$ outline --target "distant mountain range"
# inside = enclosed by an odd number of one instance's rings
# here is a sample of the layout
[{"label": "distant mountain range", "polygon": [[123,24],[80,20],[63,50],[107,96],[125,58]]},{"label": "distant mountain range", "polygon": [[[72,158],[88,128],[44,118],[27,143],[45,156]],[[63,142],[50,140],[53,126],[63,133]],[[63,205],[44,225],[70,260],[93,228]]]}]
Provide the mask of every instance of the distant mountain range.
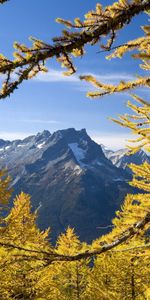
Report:
[{"label": "distant mountain range", "polygon": [[126,165],[131,162],[141,163],[145,160],[149,161],[149,157],[145,153],[141,151],[133,156],[126,156],[126,150],[113,151],[108,150],[103,146],[97,144],[89,137],[85,129],[78,131],[73,128],[64,130],[60,130],[52,134],[46,130],[36,135],[30,136],[22,140],[8,141],[0,140],[0,168],[7,167],[12,177],[12,185],[14,189],[14,194],[24,191],[32,196],[32,202],[33,208],[39,208],[39,215],[38,224],[42,229],[50,226],[52,231],[52,240],[55,240],[58,234],[63,231],[69,225],[75,228],[77,233],[81,239],[89,242],[93,239],[106,232],[99,228],[110,224],[115,212],[120,206],[126,193],[134,190],[128,184],[129,179],[131,179],[131,174]]},{"label": "distant mountain range", "polygon": [[150,157],[142,150],[138,151],[137,153],[132,155],[128,155],[128,149],[122,149],[115,151],[111,151],[113,150],[108,149],[103,145],[101,145],[103,151],[106,157],[110,160],[111,160],[114,165],[119,168],[122,168],[131,173],[131,171],[128,167],[129,164],[133,163],[139,165],[146,161],[149,163],[150,163]]}]

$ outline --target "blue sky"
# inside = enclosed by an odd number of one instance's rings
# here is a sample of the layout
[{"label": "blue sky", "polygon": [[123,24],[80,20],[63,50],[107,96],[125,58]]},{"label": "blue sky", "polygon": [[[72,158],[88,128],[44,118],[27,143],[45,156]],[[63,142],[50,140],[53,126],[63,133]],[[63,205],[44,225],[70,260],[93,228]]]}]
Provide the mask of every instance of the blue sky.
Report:
[{"label": "blue sky", "polygon": [[[74,127],[77,129],[86,128],[88,133],[97,141],[113,148],[118,148],[124,146],[124,141],[128,135],[128,131],[119,127],[108,120],[109,115],[113,117],[126,111],[126,102],[130,98],[127,94],[115,95],[97,100],[89,100],[86,96],[86,91],[90,90],[90,86],[78,80],[79,74],[87,74],[91,73],[100,77],[101,81],[115,83],[123,79],[129,80],[140,72],[141,72],[136,61],[130,59],[129,55],[125,55],[125,59],[109,61],[105,60],[105,55],[96,53],[99,49],[98,45],[92,48],[87,47],[87,54],[84,58],[75,60],[78,70],[77,74],[71,78],[63,77],[61,68],[58,63],[52,60],[48,62],[48,66],[49,70],[48,74],[39,76],[33,80],[25,83],[9,98],[0,102],[0,138],[10,139],[21,138],[41,131],[47,129],[51,132],[56,130],[70,127]],[[77,17],[81,17],[89,10],[95,7],[97,0],[90,1],[80,0],[71,1],[69,0],[57,0],[53,1],[47,0],[11,0],[7,3],[0,6],[0,52],[12,58],[13,47],[12,46],[14,41],[22,42],[29,45],[28,37],[33,36],[50,43],[53,36],[59,36],[62,28],[63,27],[55,22],[55,18],[60,17],[70,19]],[[146,24],[148,17],[143,14],[133,20],[131,25],[125,28],[122,33],[118,33],[118,44],[137,37],[141,33],[140,25]],[[105,5],[113,3],[109,1],[104,0],[100,2]],[[147,92],[143,90],[140,94],[144,97],[148,96]]]}]

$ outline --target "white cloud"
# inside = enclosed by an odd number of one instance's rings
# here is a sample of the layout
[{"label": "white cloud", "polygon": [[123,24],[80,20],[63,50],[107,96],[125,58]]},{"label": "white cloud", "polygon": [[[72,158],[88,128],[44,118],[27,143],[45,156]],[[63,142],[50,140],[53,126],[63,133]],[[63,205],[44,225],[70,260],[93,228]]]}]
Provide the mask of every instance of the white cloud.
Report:
[{"label": "white cloud", "polygon": [[19,120],[20,122],[31,123],[46,124],[60,124],[60,122],[56,120],[51,120],[37,119],[22,119],[24,120]]},{"label": "white cloud", "polygon": [[118,149],[125,148],[128,143],[129,138],[130,139],[134,139],[135,137],[135,136],[127,134],[117,134],[111,133],[113,134],[105,133],[107,134],[101,133],[103,134],[93,133],[91,131],[90,135],[93,140],[99,144],[102,144],[111,149],[115,149],[114,150]]},{"label": "white cloud", "polygon": [[106,82],[110,82],[114,83],[118,82],[122,80],[125,81],[129,81],[134,80],[135,77],[133,75],[126,73],[116,73],[112,72],[111,74],[111,71],[108,75],[108,73],[100,74],[93,74],[93,76],[95,76],[99,81]]},{"label": "white cloud", "polygon": [[[47,120],[45,119],[11,119],[11,122],[24,123],[30,123],[34,124],[32,123],[39,124],[60,124],[60,121],[48,119]],[[9,121],[9,119],[5,119],[5,122]]]},{"label": "white cloud", "polygon": [[[111,84],[116,85],[121,81],[131,81],[135,79],[131,74],[125,73],[115,73],[111,72],[109,73],[97,74],[92,73],[88,75],[91,75],[96,78],[99,82],[101,82],[105,84]],[[87,82],[84,82],[82,81],[79,87],[78,87],[80,91],[84,91],[85,92],[90,91],[94,91],[98,89],[91,84]],[[122,94],[121,92],[120,94]]]},{"label": "white cloud", "polygon": [[77,75],[68,76],[64,76],[62,70],[57,70],[50,68],[47,73],[43,72],[39,72],[37,76],[33,78],[34,81],[41,82],[74,82],[72,83],[76,82],[80,82],[80,81]]},{"label": "white cloud", "polygon": [[30,135],[33,135],[33,133],[27,132],[0,132],[0,139],[9,140],[23,139]]},{"label": "white cloud", "polygon": [[[48,72],[44,73],[45,72],[39,72],[37,76],[33,78],[34,81],[39,82],[70,82],[78,84],[83,84],[82,80],[81,82],[78,75],[76,74],[75,74],[71,76],[64,76],[63,74],[63,70],[58,70],[51,68],[49,68]],[[130,75],[132,74],[124,73],[114,73],[116,72],[104,73],[104,72],[100,74],[92,73],[86,71],[83,73],[79,75],[83,75],[90,74],[95,77],[100,81],[105,82],[103,83],[110,82],[114,84],[122,80],[126,81],[125,80],[129,81],[134,79],[134,76]]]},{"label": "white cloud", "polygon": [[[126,140],[135,138],[135,136],[134,135],[124,134],[117,134],[111,133],[113,134],[107,133],[102,133],[90,131],[88,131],[88,133],[90,136],[96,143],[105,145],[107,147],[114,150],[123,148],[127,145],[128,141]],[[22,132],[17,131],[15,132],[0,132],[0,139],[9,140],[23,139],[31,135],[37,134],[37,132]]]}]

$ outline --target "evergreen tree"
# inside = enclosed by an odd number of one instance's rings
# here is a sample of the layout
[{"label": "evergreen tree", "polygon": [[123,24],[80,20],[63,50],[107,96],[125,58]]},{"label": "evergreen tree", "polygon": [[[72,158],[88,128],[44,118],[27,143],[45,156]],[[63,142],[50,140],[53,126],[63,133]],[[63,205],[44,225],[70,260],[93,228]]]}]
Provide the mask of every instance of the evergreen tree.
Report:
[{"label": "evergreen tree", "polygon": [[11,182],[11,178],[8,176],[7,175],[6,170],[0,170],[0,223],[2,220],[2,215],[3,211],[7,209],[8,207],[9,201],[11,196],[12,190],[10,187]]},{"label": "evergreen tree", "polygon": [[[81,300],[85,299],[85,288],[86,290],[88,271],[89,273],[88,261],[84,260],[72,262],[60,262],[62,261],[55,262],[51,265],[43,270],[41,274],[41,282],[39,279],[38,288],[41,291],[40,298],[44,300],[46,295],[46,299],[50,300],[54,299],[61,300]],[[78,238],[75,234],[73,229],[67,228],[66,233],[59,235],[56,247],[56,252],[60,255],[74,255],[81,251],[84,251],[86,245],[81,243]]]},{"label": "evergreen tree", "polygon": [[0,249],[1,271],[2,276],[0,278],[0,294],[2,300],[9,299],[36,299],[36,291],[35,287],[38,280],[38,272],[35,272],[36,269],[41,268],[44,264],[43,258],[42,251],[51,251],[52,249],[49,243],[48,238],[48,230],[42,233],[38,228],[36,224],[37,212],[33,213],[31,211],[30,196],[22,193],[14,200],[14,205],[9,214],[5,219],[5,230],[3,234],[3,243]]},{"label": "evergreen tree", "polygon": [[[144,11],[148,11],[150,8],[150,4],[149,0],[134,0],[130,1],[126,0],[119,0],[112,4],[103,8],[101,4],[97,3],[96,9],[85,14],[85,18],[82,22],[79,18],[75,18],[74,22],[57,18],[57,22],[65,25],[68,29],[63,30],[62,35],[53,39],[53,43],[49,44],[37,38],[31,37],[32,47],[28,47],[23,44],[17,43],[13,44],[17,51],[14,53],[15,59],[11,60],[3,55],[0,56],[0,72],[5,78],[2,87],[0,97],[1,99],[6,97],[12,93],[23,81],[31,78],[41,71],[47,71],[45,64],[48,59],[55,58],[62,64],[62,66],[67,68],[65,75],[71,75],[76,72],[76,69],[73,62],[73,57],[82,57],[85,53],[85,47],[87,44],[94,45],[99,43],[101,39],[105,36],[107,37],[107,43],[105,46],[101,43],[102,50],[109,51],[112,49],[118,31],[131,22],[132,18],[136,16]],[[120,83],[119,87],[114,87],[110,85],[106,85],[99,83],[91,76],[84,76],[80,79],[85,79],[92,82],[97,85],[98,88],[104,88],[104,94],[110,93],[114,91],[126,90],[138,86],[149,84],[149,77],[145,79],[141,78],[130,83]],[[147,54],[143,53],[148,42],[148,35],[142,39],[138,39],[130,43],[126,43],[125,47],[120,49],[120,53],[136,48],[141,45],[143,51],[141,56],[147,59]],[[94,97],[100,95],[100,92],[89,95]],[[6,0],[1,0],[1,3],[8,1]],[[143,29],[146,31],[148,26]]]},{"label": "evergreen tree", "polygon": [[[149,273],[150,241],[148,233],[150,222],[150,165],[146,162],[139,166],[133,164],[129,165],[133,172],[133,179],[130,184],[139,189],[139,193],[127,195],[123,204],[113,221],[113,228],[110,233],[99,238],[90,245],[82,244],[72,229],[68,228],[66,232],[59,237],[54,250],[48,242],[48,231],[41,233],[36,224],[37,212],[31,213],[30,197],[23,193],[16,198],[12,209],[7,217],[2,219],[3,223],[0,229],[1,235],[0,260],[1,264],[0,293],[2,300],[16,299],[55,300],[91,300],[95,299],[112,300],[130,299],[135,300],[150,299],[149,281]],[[15,59],[12,61],[2,55],[0,57],[0,73],[6,77],[1,90],[0,98],[4,98],[11,94],[23,81],[31,78],[41,71],[46,71],[45,64],[48,59],[54,57],[67,69],[66,75],[72,75],[76,70],[72,58],[84,55],[86,44],[94,45],[98,43],[104,34],[107,38],[107,45],[101,45],[103,51],[114,51],[106,58],[111,59],[117,57],[122,58],[125,53],[134,50],[133,58],[142,60],[142,69],[150,71],[150,25],[143,26],[144,36],[137,38],[113,49],[116,33],[131,21],[133,17],[144,11],[150,12],[150,0],[132,0],[134,1],[120,0],[104,8],[98,3],[96,9],[86,14],[83,21],[77,18],[73,22],[60,19],[56,20],[68,27],[59,38],[54,38],[52,45],[31,37],[33,44],[31,48],[15,42]],[[143,148],[150,153],[150,103],[133,94],[133,102],[129,101],[128,105],[134,113],[121,116],[119,120],[112,120],[129,129],[137,136],[129,147],[131,154]],[[98,90],[87,95],[94,98],[110,94],[127,91],[142,86],[150,88],[150,76],[141,76],[130,82],[121,81],[118,85],[103,84],[91,75],[85,75],[80,79],[92,83]],[[0,183],[1,204],[7,206],[10,195],[9,180],[2,171]],[[88,264],[91,257],[93,265]],[[1,4],[8,0],[1,0]]]}]

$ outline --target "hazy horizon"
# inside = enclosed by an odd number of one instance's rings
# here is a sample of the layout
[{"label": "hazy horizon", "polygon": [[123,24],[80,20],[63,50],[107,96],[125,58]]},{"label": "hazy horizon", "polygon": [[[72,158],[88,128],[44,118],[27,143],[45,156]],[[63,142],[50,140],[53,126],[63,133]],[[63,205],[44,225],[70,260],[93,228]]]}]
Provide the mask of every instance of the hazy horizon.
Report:
[{"label": "hazy horizon", "polygon": [[[129,135],[125,134],[123,135],[119,134],[113,135],[112,134],[108,135],[103,135],[103,133],[100,137],[99,133],[93,132],[86,130],[88,135],[97,143],[100,145],[101,144],[102,144],[106,147],[111,148],[109,149],[116,150],[121,149],[126,147],[127,143],[127,139],[129,139]],[[45,129],[39,132],[32,132],[26,133],[20,132],[16,132],[8,134],[7,132],[0,132],[0,139],[12,141],[20,139],[21,140],[22,140],[29,136],[36,135],[39,133],[41,133],[45,130],[47,130],[52,134],[57,131],[60,130],[66,130],[70,128],[61,128],[57,130],[52,131],[48,129],[45,128]],[[84,129],[82,128],[78,129],[74,128],[76,131]]]}]

